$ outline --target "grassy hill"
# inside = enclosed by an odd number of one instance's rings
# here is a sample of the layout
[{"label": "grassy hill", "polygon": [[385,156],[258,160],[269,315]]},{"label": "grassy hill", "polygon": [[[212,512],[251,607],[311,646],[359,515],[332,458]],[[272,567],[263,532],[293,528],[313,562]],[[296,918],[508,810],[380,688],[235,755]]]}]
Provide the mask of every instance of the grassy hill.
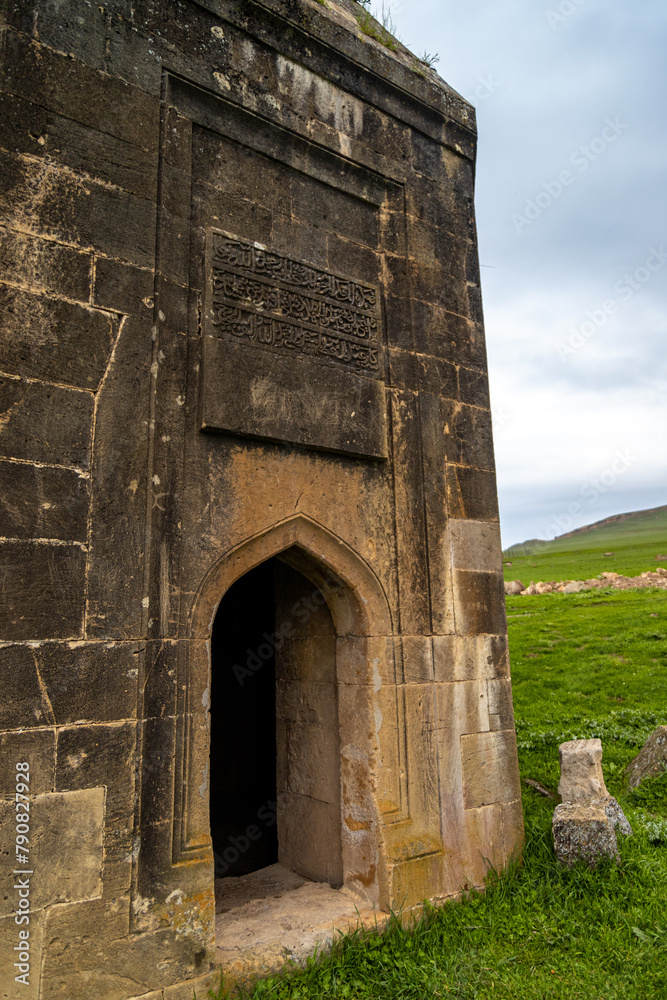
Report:
[{"label": "grassy hill", "polygon": [[535,540],[513,546],[504,552],[504,561],[512,564],[504,567],[506,580],[520,579],[526,586],[532,581],[543,581],[592,578],[605,571],[614,571],[627,576],[633,576],[659,565],[667,567],[667,563],[656,563],[656,554],[667,554],[667,505],[654,509],[629,513],[615,516],[558,537],[550,542]]}]

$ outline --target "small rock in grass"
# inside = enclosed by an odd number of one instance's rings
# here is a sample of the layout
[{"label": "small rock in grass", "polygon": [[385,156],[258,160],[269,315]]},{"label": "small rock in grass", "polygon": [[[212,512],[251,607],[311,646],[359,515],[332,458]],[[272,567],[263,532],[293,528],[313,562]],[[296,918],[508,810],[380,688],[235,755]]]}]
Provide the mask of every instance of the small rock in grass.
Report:
[{"label": "small rock in grass", "polygon": [[504,586],[506,596],[507,594],[512,596],[521,594],[525,589],[523,584],[521,581],[515,580],[516,581],[506,582]]},{"label": "small rock in grass", "polygon": [[586,589],[586,584],[582,581],[572,581],[567,583],[562,592],[565,594],[571,594],[578,593]]},{"label": "small rock in grass", "polygon": [[627,767],[625,773],[628,780],[628,784],[631,789],[637,788],[646,778],[658,775],[667,769],[667,726],[659,726],[651,735],[640,752]]},{"label": "small rock in grass", "polygon": [[602,770],[602,747],[600,739],[572,741],[562,744],[559,751],[561,770],[559,789],[563,801],[554,811],[552,826],[555,851],[559,861],[570,868],[579,860],[594,868],[600,859],[606,857],[618,859],[617,830],[628,837],[633,831],[616,799],[609,795]]}]

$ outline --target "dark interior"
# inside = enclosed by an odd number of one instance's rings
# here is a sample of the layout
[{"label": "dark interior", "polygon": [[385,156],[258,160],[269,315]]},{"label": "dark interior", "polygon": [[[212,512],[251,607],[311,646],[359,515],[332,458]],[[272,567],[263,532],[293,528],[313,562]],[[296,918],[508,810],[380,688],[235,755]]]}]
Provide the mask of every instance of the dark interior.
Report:
[{"label": "dark interior", "polygon": [[210,815],[216,878],[244,875],[276,863],[278,859],[278,841],[276,819],[276,710],[275,649],[272,637],[275,631],[275,589],[273,560],[269,560],[248,573],[233,585],[224,597],[217,612],[212,633],[211,660],[212,664],[210,782]]}]

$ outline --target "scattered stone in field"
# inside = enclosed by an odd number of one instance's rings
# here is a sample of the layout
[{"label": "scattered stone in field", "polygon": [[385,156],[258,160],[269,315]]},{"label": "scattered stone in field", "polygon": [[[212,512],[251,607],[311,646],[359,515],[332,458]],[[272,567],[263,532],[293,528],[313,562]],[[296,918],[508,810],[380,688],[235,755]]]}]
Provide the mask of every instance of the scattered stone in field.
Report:
[{"label": "scattered stone in field", "polygon": [[563,800],[554,811],[552,827],[556,856],[561,863],[569,867],[582,860],[594,868],[600,859],[606,857],[618,859],[617,830],[627,836],[632,835],[632,829],[616,799],[608,794],[602,769],[602,745],[599,739],[570,741],[560,745],[559,752],[561,771],[559,792]]},{"label": "scattered stone in field", "polygon": [[660,562],[665,561],[667,561],[667,554],[658,554],[660,555],[656,555],[656,561]]},{"label": "scattered stone in field", "polygon": [[572,867],[579,861],[583,861],[594,868],[602,857],[618,858],[618,847],[615,829],[600,801],[588,803],[563,803],[557,806],[554,812],[552,827],[556,856],[561,863],[568,867]]},{"label": "scattered stone in field", "polygon": [[605,552],[604,554],[603,552],[603,557],[607,558],[610,557],[612,557],[616,554],[613,552]]},{"label": "scattered stone in field", "polygon": [[[620,590],[651,588],[667,589],[667,569],[659,567],[654,570],[647,571],[635,577],[626,577],[616,572],[610,571],[601,573],[598,577],[584,581],[576,580],[541,582],[536,583],[532,580],[528,587],[519,592],[524,596],[531,596],[547,593],[557,593],[572,594],[592,589],[597,589],[609,587]],[[510,593],[507,589],[509,585],[505,583],[506,593]],[[517,590],[511,593],[519,593]]]},{"label": "scattered stone in field", "polygon": [[667,769],[667,726],[660,726],[650,736],[639,753],[627,767],[625,773],[628,780],[628,784],[631,789],[636,788],[647,778],[658,775]]},{"label": "scattered stone in field", "polygon": [[514,580],[516,581],[506,582],[504,586],[505,594],[514,596],[522,593],[525,589],[523,583],[518,580]]}]

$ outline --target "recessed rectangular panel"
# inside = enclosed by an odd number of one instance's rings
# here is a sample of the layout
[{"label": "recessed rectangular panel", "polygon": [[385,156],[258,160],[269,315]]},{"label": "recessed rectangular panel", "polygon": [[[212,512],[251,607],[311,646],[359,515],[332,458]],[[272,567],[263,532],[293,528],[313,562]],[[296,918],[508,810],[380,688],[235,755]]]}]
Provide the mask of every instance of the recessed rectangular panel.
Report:
[{"label": "recessed rectangular panel", "polygon": [[350,372],[323,365],[307,357],[296,359],[211,337],[204,337],[203,403],[202,428],[209,431],[225,431],[245,436],[341,453],[355,457],[382,459],[387,456],[384,382],[380,380],[362,377]]},{"label": "recessed rectangular panel", "polygon": [[229,432],[368,458],[386,458],[386,413],[384,385],[381,379],[381,324],[378,289],[372,285],[337,275],[314,265],[212,228],[207,234],[204,327],[203,429]]}]

